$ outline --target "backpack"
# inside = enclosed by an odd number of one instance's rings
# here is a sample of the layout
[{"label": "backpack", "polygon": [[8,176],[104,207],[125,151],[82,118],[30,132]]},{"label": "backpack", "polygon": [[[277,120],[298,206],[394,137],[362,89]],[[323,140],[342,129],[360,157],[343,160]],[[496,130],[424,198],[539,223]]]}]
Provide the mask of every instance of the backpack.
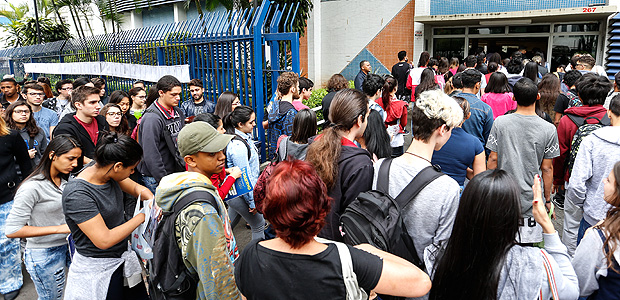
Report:
[{"label": "backpack", "polygon": [[254,187],[253,194],[254,199],[257,210],[260,213],[262,213],[262,203],[265,198],[266,194],[266,189],[267,181],[270,177],[278,163],[281,161],[280,157],[282,153],[284,157],[287,157],[287,143],[290,137],[286,137],[282,139],[280,147],[278,149],[278,154],[261,173]]},{"label": "backpack", "polygon": [[206,202],[212,205],[217,211],[220,216],[222,214],[215,198],[212,194],[204,190],[198,190],[189,193],[177,200],[173,206],[171,211],[163,213],[160,221],[155,231],[153,242],[153,258],[149,263],[149,293],[152,300],[175,299],[196,299],[196,295],[197,285],[199,281],[198,275],[190,272],[185,265],[177,241],[175,233],[175,221],[179,213],[188,206],[196,202]]},{"label": "backpack", "polygon": [[569,91],[568,90],[565,94],[565,95],[569,100],[568,107],[579,107],[583,106],[582,102],[577,95],[576,95]]},{"label": "backpack", "polygon": [[[601,120],[595,117],[588,117],[586,118],[577,116],[570,114],[566,114],[570,119],[578,128],[572,139],[571,146],[568,157],[565,163],[566,167],[570,175],[572,171],[577,154],[582,140],[592,132],[602,127],[610,125],[610,120],[606,114]],[[598,121],[598,123],[594,124],[587,123],[587,119],[594,119]]]},{"label": "backpack", "polygon": [[407,260],[424,270],[424,262],[417,254],[412,238],[408,233],[402,216],[404,208],[430,183],[444,174],[432,166],[427,167],[420,171],[395,199],[388,194],[389,180],[389,172],[393,159],[384,159],[380,167],[378,175],[377,190],[360,193],[358,197],[349,204],[340,218],[340,223],[344,242],[350,245],[357,245],[363,243],[368,243],[384,251],[394,254]]}]

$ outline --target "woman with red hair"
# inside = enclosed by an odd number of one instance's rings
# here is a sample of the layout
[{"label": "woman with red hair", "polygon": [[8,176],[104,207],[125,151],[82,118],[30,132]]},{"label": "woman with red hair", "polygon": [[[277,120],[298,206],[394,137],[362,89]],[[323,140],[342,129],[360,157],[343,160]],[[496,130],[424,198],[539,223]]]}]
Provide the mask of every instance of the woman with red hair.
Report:
[{"label": "woman with red hair", "polygon": [[267,183],[267,193],[263,205],[264,216],[272,225],[277,235],[275,239],[262,241],[254,240],[247,245],[236,263],[235,270],[236,283],[241,293],[250,299],[347,299],[347,291],[343,274],[339,248],[348,250],[353,271],[356,276],[357,285],[367,293],[371,291],[382,294],[406,297],[419,297],[425,295],[431,286],[429,277],[410,262],[366,244],[359,245],[354,247],[341,244],[323,243],[314,239],[325,224],[325,218],[329,211],[332,200],[327,194],[327,188],[312,166],[307,162],[295,160],[279,162]]}]

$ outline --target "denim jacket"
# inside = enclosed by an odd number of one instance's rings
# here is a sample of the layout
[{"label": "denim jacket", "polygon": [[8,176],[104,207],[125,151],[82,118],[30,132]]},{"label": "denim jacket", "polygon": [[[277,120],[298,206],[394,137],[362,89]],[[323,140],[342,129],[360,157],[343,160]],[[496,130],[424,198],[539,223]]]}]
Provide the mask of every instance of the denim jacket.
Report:
[{"label": "denim jacket", "polygon": [[471,117],[463,123],[462,128],[468,133],[479,139],[482,144],[485,145],[490,133],[493,123],[493,112],[490,106],[482,101],[476,95],[468,93],[461,93],[457,96],[464,98],[469,102],[470,106]]},{"label": "denim jacket", "polygon": [[[247,156],[247,148],[241,141],[232,139],[229,144],[226,151],[227,168],[236,166],[242,169],[247,166],[249,180],[254,187],[259,177],[260,167],[258,151],[250,135],[236,129],[235,130],[235,134],[246,140],[250,147],[251,151],[249,162]],[[250,208],[255,208],[255,205],[253,196],[253,192],[242,195],[242,196]]]}]

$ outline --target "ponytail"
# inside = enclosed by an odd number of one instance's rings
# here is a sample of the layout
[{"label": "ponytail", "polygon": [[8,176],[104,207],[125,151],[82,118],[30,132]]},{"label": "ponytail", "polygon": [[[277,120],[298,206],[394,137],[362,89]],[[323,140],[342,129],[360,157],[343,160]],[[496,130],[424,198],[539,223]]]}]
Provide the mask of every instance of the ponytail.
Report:
[{"label": "ponytail", "polygon": [[131,166],[139,162],[143,154],[143,149],[136,141],[128,136],[113,132],[109,132],[100,137],[97,143],[95,154],[95,160],[98,166],[106,166],[120,162],[126,167]]},{"label": "ponytail", "polygon": [[398,83],[394,77],[390,76],[386,76],[384,85],[383,86],[382,97],[382,101],[383,107],[386,112],[389,112],[390,108],[391,92],[395,90],[397,88],[398,84]]}]

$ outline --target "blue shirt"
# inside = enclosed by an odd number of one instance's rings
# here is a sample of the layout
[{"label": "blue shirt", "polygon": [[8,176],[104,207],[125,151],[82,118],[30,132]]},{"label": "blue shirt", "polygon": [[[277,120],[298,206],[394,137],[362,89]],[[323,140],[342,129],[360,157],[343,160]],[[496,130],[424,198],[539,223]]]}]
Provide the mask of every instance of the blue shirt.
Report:
[{"label": "blue shirt", "polygon": [[44,107],[38,112],[34,112],[33,115],[38,127],[42,128],[48,141],[50,140],[50,127],[58,125],[59,121],[57,113],[54,111]]},{"label": "blue shirt", "polygon": [[466,132],[472,135],[478,139],[482,145],[485,145],[491,130],[493,123],[493,115],[492,108],[487,104],[480,100],[476,95],[469,93],[461,93],[457,96],[464,98],[469,102],[470,106],[471,117],[463,123],[462,128]]},{"label": "blue shirt", "polygon": [[441,166],[442,171],[457,181],[460,186],[463,186],[466,176],[467,168],[471,166],[474,160],[475,156],[483,152],[484,150],[483,146],[477,138],[465,132],[462,128],[456,127],[452,131],[451,137],[440,150],[434,152],[432,158],[432,163]]}]

